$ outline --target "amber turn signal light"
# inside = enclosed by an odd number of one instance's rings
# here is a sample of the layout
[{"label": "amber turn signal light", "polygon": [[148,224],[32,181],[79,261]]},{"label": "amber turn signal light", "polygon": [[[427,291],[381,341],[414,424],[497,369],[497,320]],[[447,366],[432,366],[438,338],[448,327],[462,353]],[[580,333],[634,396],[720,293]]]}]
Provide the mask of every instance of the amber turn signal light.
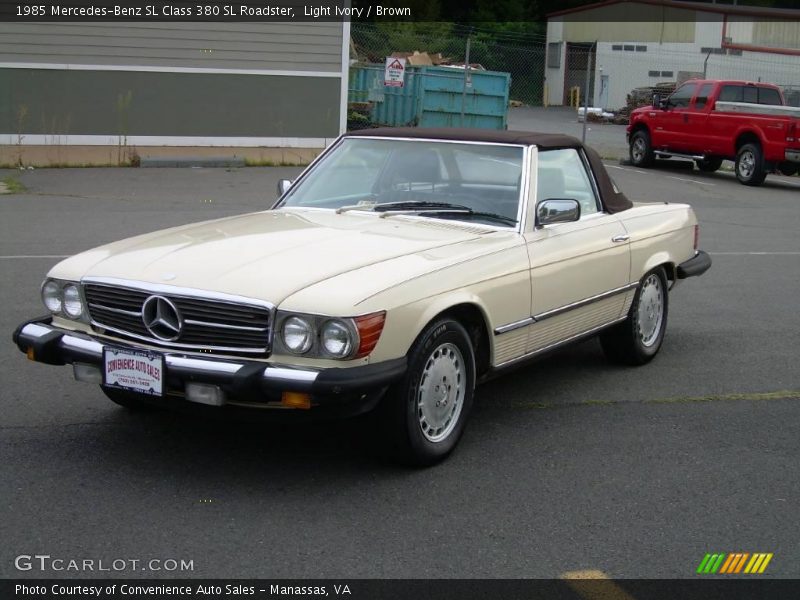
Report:
[{"label": "amber turn signal light", "polygon": [[299,409],[311,409],[311,397],[309,394],[294,392],[283,392],[281,398],[281,404],[285,407]]}]

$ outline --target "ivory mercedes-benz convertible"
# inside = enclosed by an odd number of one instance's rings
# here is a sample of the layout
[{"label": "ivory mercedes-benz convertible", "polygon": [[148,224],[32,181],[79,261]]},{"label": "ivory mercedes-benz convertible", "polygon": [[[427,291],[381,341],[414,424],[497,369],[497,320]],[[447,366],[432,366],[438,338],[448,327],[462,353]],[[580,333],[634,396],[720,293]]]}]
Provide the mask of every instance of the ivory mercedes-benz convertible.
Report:
[{"label": "ivory mercedes-benz convertible", "polygon": [[652,360],[664,341],[668,312],[668,292],[678,280],[704,273],[712,264],[708,255],[698,249],[698,222],[689,205],[671,203],[633,204],[618,190],[596,154],[571,137],[533,133],[413,129],[369,130],[342,136],[293,182],[281,181],[279,199],[270,210],[150,233],[90,250],[62,261],[49,272],[40,291],[49,315],[20,325],[13,340],[31,360],[54,365],[72,364],[75,379],[100,385],[110,400],[127,407],[188,402],[216,406],[220,412],[242,406],[287,415],[347,416],[372,411],[394,455],[414,464],[431,464],[450,454],[464,430],[477,383],[505,369],[592,334],[599,334],[604,352],[614,361],[638,365]]}]

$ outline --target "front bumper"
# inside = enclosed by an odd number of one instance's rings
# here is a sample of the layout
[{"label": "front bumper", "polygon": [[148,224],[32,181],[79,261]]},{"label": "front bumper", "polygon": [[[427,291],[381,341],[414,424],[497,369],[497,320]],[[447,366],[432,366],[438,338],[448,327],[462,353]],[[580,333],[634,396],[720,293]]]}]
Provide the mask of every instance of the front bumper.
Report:
[{"label": "front bumper", "polygon": [[[265,407],[279,403],[283,392],[294,392],[310,394],[313,408],[343,408],[341,412],[356,414],[371,409],[388,386],[404,376],[407,362],[405,357],[375,364],[349,368],[313,369],[234,358],[226,359],[193,356],[164,352],[166,394],[181,396],[187,382],[203,383],[219,386],[233,404],[261,405]],[[52,325],[50,316],[22,323],[13,334],[13,342],[34,361],[55,365],[80,363],[93,365],[102,368],[105,343],[85,333],[65,330]],[[110,346],[117,348],[137,348],[134,344],[113,342]]]},{"label": "front bumper", "polygon": [[684,279],[690,277],[699,276],[706,272],[711,267],[712,261],[710,256],[705,251],[697,251],[696,255],[692,258],[678,265],[677,270],[677,275],[678,279]]}]

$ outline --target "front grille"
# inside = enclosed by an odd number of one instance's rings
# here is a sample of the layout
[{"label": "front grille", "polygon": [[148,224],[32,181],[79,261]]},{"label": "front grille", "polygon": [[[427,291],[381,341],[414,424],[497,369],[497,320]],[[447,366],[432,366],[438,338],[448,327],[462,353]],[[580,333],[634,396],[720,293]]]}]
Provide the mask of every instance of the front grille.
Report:
[{"label": "front grille", "polygon": [[[153,344],[173,348],[220,352],[241,355],[268,355],[270,347],[271,310],[266,306],[253,303],[196,296],[181,293],[157,292],[106,284],[88,283],[84,285],[84,293],[93,326],[106,330],[124,338],[143,340]],[[143,318],[143,305],[153,294],[169,300],[179,312],[182,323],[180,334],[174,341],[164,341],[154,336],[146,327]]]}]

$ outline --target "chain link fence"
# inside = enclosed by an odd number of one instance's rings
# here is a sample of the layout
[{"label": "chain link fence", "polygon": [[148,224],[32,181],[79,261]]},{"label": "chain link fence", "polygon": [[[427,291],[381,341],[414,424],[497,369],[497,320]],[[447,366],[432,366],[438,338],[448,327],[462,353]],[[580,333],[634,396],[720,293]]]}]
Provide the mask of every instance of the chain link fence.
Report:
[{"label": "chain link fence", "polygon": [[[353,22],[351,26],[350,113],[350,127],[369,126],[375,119],[375,103],[383,101],[382,79],[386,57],[420,54],[406,57],[409,66],[449,67],[450,71],[443,69],[431,69],[424,76],[451,80],[454,95],[458,81],[465,81],[465,88],[471,88],[471,78],[486,72],[506,74],[507,101],[503,104],[541,106],[544,100],[545,41],[543,34],[499,33],[448,23],[433,22],[376,24]],[[394,118],[387,124],[417,124],[404,122],[402,118]],[[475,126],[487,126],[479,121],[468,122]],[[371,83],[367,85],[362,80],[369,76]],[[465,73],[464,66],[468,62],[471,68]],[[381,124],[386,124],[387,119],[383,118]],[[507,111],[507,105],[501,109]]]},{"label": "chain link fence", "polygon": [[[508,74],[508,106],[503,106],[503,128],[508,113],[518,107],[564,106],[583,107],[588,93],[588,105],[601,111],[603,119],[625,124],[628,112],[637,106],[650,103],[654,91],[665,95],[689,78],[728,79],[769,82],[781,86],[788,105],[800,106],[800,56],[760,53],[723,48],[698,48],[691,44],[641,42],[553,43],[548,56],[545,32],[504,32],[440,22],[400,23],[353,23],[351,27],[350,128],[380,124],[418,125],[409,115],[383,114],[376,120],[376,107],[381,108],[384,97],[383,77],[385,60],[392,55],[405,56],[418,52],[426,56],[408,60],[422,60],[421,64],[449,66],[452,70],[431,72],[424,76],[449,80],[455,91],[470,73],[487,72]],[[488,126],[464,119],[462,103],[462,118],[445,125]],[[553,52],[561,53],[558,61],[553,62]],[[467,61],[471,66],[468,73],[463,70]],[[364,76],[370,79],[369,85],[364,83]]]}]

